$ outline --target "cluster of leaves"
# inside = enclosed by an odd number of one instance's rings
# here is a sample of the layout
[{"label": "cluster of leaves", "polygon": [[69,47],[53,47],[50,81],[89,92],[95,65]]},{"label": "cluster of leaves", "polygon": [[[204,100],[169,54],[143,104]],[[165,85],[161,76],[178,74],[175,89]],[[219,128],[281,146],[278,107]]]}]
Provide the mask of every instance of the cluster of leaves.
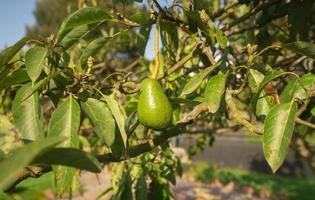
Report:
[{"label": "cluster of leaves", "polygon": [[[312,71],[315,48],[314,44],[299,41],[286,43],[300,35],[311,41],[311,35],[291,19],[292,26],[287,28],[290,32],[289,36],[284,36],[287,29],[273,34],[273,39],[280,41],[270,46],[258,39],[272,26],[283,26],[286,22],[282,17],[287,15],[292,16],[301,10],[291,11],[296,4],[304,8],[308,1],[301,3],[294,1],[288,3],[275,0],[259,2],[241,1],[227,4],[224,8],[219,8],[219,1],[174,1],[172,6],[163,9],[156,1],[149,1],[150,11],[141,11],[130,16],[125,16],[118,13],[110,13],[98,7],[84,7],[69,15],[63,22],[56,35],[52,35],[46,39],[39,36],[27,36],[0,53],[0,90],[1,98],[13,98],[12,109],[4,109],[8,116],[12,113],[13,122],[24,145],[8,155],[1,152],[0,173],[0,190],[14,192],[14,186],[27,177],[37,177],[53,169],[56,193],[60,196],[71,193],[77,182],[78,170],[86,170],[99,173],[106,163],[117,162],[112,179],[112,186],[102,194],[112,191],[112,199],[132,199],[134,195],[138,199],[168,199],[173,196],[168,183],[175,183],[176,174],[181,173],[180,163],[170,148],[168,138],[183,134],[202,134],[194,152],[204,147],[203,142],[213,143],[215,134],[221,127],[240,128],[245,127],[251,132],[262,135],[262,143],[266,159],[274,172],[280,167],[285,158],[293,133],[297,133],[295,137],[301,139],[309,161],[314,162],[314,153],[309,151],[306,138],[312,133],[314,117],[315,75]],[[150,130],[138,123],[136,112],[136,104],[141,80],[150,74],[152,63],[143,58],[151,29],[160,17],[160,33],[163,48],[160,54],[160,72],[158,76],[174,108],[172,125],[164,131],[159,132]],[[123,48],[130,54],[124,55],[120,49],[112,48],[126,43],[137,48],[133,49]],[[126,67],[120,67],[124,62],[110,63],[115,59],[121,61],[126,57],[133,62]],[[30,47],[21,59],[17,59],[17,55],[27,43]],[[273,16],[274,10],[288,8],[283,15]],[[243,32],[248,33],[248,37],[244,38]],[[258,24],[253,27],[247,24]],[[298,128],[295,123],[301,124]]]}]

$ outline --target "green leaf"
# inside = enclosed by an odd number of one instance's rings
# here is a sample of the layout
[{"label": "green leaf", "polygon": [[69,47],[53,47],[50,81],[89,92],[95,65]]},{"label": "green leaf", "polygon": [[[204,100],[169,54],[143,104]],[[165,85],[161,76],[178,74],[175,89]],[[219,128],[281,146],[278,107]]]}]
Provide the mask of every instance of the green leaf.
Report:
[{"label": "green leaf", "polygon": [[295,75],[293,76],[297,77],[297,75],[291,72],[290,72],[272,71],[271,73],[267,74],[261,82],[257,91],[253,98],[252,103],[253,110],[256,110],[257,104],[257,102],[259,98],[261,93],[266,85],[270,82],[284,75]]},{"label": "green leaf", "polygon": [[51,150],[40,156],[35,159],[32,163],[37,164],[57,165],[61,165],[75,168],[92,172],[98,173],[101,171],[102,167],[98,160],[90,154],[80,150],[72,148],[55,148]]},{"label": "green leaf", "polygon": [[112,114],[105,102],[92,98],[88,98],[85,102],[81,102],[81,105],[82,109],[93,125],[95,131],[100,139],[101,139],[110,147],[113,143],[115,138],[116,124]]},{"label": "green leaf", "polygon": [[264,123],[263,144],[263,149],[264,155],[269,165],[274,173],[275,173],[282,164],[286,156],[293,132],[297,110],[297,104],[293,101],[287,103],[283,103],[273,106],[267,116]]},{"label": "green leaf", "polygon": [[30,80],[29,75],[28,77],[27,71],[23,69],[15,72],[11,75],[0,80],[0,92],[5,89],[14,85],[16,85],[27,81]]},{"label": "green leaf", "polygon": [[96,55],[100,50],[108,41],[108,40],[112,38],[113,37],[104,37],[93,40],[91,43],[90,42],[84,51],[81,57],[81,66],[83,70],[87,65],[88,58],[91,56],[92,57]]},{"label": "green leaf", "polygon": [[168,57],[171,57],[174,61],[176,58],[176,54],[178,47],[178,34],[177,29],[172,23],[164,21],[163,20],[160,24],[160,29],[161,39],[163,46],[163,47],[168,55]]},{"label": "green leaf", "polygon": [[132,200],[132,184],[131,177],[129,171],[123,173],[121,179],[119,181],[118,189],[115,195],[115,199],[128,200]]},{"label": "green leaf", "polygon": [[216,29],[216,39],[220,47],[224,49],[227,45],[228,40],[226,36],[224,34],[220,29]]},{"label": "green leaf", "polygon": [[[269,112],[273,104],[273,98],[269,96],[266,96],[266,92],[262,91],[257,102],[256,110],[255,112],[257,116],[265,115],[266,116]],[[257,93],[260,83],[263,81],[264,77],[264,75],[258,71],[253,69],[250,69],[248,79],[249,86],[251,90],[253,93]]]},{"label": "green leaf", "polygon": [[15,97],[13,101],[13,117],[14,123],[16,127],[19,131],[21,138],[25,140],[35,140],[44,135],[43,129],[43,125],[41,119],[41,114],[39,100],[39,96],[36,92],[30,96],[27,100],[23,101],[28,94],[33,88],[31,83],[29,83],[20,88],[17,92]]},{"label": "green leaf", "polygon": [[15,181],[17,181],[21,173],[24,169],[26,167],[30,164],[35,157],[47,151],[52,148],[63,140],[63,138],[54,136],[52,137],[42,138],[34,142],[27,144],[13,152],[9,157],[4,160],[0,162],[0,191],[8,189]]},{"label": "green leaf", "polygon": [[26,94],[23,100],[24,101],[30,97],[32,95],[37,92],[45,85],[49,83],[49,81],[59,74],[61,73],[61,71],[57,71],[53,73],[43,79],[42,79],[34,84],[31,91],[30,89]]},{"label": "green leaf", "polygon": [[32,81],[35,82],[39,76],[44,66],[46,57],[47,57],[48,51],[48,49],[41,47],[33,47],[26,52],[25,57],[25,63],[27,71]]},{"label": "green leaf", "polygon": [[142,172],[137,180],[135,191],[136,199],[139,200],[147,200],[148,196],[148,191],[146,182],[145,177],[143,174]]},{"label": "green leaf", "polygon": [[142,26],[138,34],[137,35],[137,45],[139,53],[143,56],[145,54],[145,50],[148,42],[151,30],[151,26]]},{"label": "green leaf", "polygon": [[143,26],[144,26],[147,20],[147,13],[142,11],[138,11],[138,12],[131,16],[130,19],[132,21],[142,25]]},{"label": "green leaf", "polygon": [[0,91],[0,107],[1,105],[3,100],[4,92],[5,91]]},{"label": "green leaf", "polygon": [[208,108],[209,112],[214,113],[219,109],[222,97],[224,93],[225,89],[225,75],[223,74],[219,74],[214,76],[209,79],[205,88],[205,94],[204,92],[205,101],[208,105]]},{"label": "green leaf", "polygon": [[[115,94],[114,93],[110,95],[104,95],[102,96],[106,102],[114,117],[119,130],[119,136],[116,136],[115,139],[114,144],[114,148],[121,148],[119,149],[114,149],[117,150],[119,152],[124,152],[124,151],[127,147],[127,134],[125,128],[125,119],[124,115],[120,109],[120,107],[118,103],[115,98]],[[120,144],[121,142],[123,146],[119,146],[116,144]]]},{"label": "green leaf", "polygon": [[119,187],[122,189],[119,189],[120,197],[121,200],[130,200],[134,199],[132,197],[132,184],[131,177],[128,172],[128,175],[126,175],[125,181],[121,183],[123,186],[124,187]]},{"label": "green leaf", "polygon": [[[55,135],[60,137],[64,137],[67,139],[63,143],[58,146],[60,147],[64,147],[79,148],[79,139],[78,132],[80,124],[80,108],[77,102],[73,98],[71,95],[65,101],[61,103],[53,113],[49,123],[48,131],[48,135]],[[75,169],[67,167],[59,166],[53,166],[53,170],[55,175],[56,187],[58,194],[62,194],[67,191],[69,191],[72,185],[74,179],[75,173]]]},{"label": "green leaf", "polygon": [[284,44],[283,43],[282,47],[290,50],[296,53],[301,54],[308,57],[315,59],[315,44],[310,43],[301,41],[299,41],[297,42],[290,43]]},{"label": "green leaf", "polygon": [[315,115],[315,105],[311,110],[311,113],[314,117]]},{"label": "green leaf", "polygon": [[197,74],[195,75],[191,78],[189,80],[184,87],[182,91],[180,96],[183,96],[189,94],[193,92],[198,88],[201,83],[209,73],[213,71],[218,65],[218,62],[216,65],[212,66],[201,71]]},{"label": "green leaf", "polygon": [[121,110],[119,105],[115,97],[114,93],[110,95],[104,95],[102,96],[107,103],[116,121],[120,134],[125,150],[127,146],[127,136],[125,128],[125,117]]},{"label": "green leaf", "polygon": [[57,35],[57,41],[59,42],[70,32],[75,28],[84,25],[90,24],[103,22],[112,18],[108,13],[101,9],[92,7],[87,7],[79,10],[78,10],[66,18],[62,25],[61,26]]},{"label": "green leaf", "polygon": [[29,37],[24,37],[21,39],[16,43],[10,47],[7,48],[0,53],[0,74],[3,70],[2,67],[9,63],[10,61],[16,54],[20,49],[22,49],[29,39],[32,39]]},{"label": "green leaf", "polygon": [[0,149],[0,161],[4,160],[6,157],[6,156],[2,149]]},{"label": "green leaf", "polygon": [[169,190],[169,186],[167,182],[167,184],[162,184],[156,180],[154,180],[152,186],[152,188],[150,188],[151,192],[151,193],[150,197],[151,195],[152,200],[169,200],[170,198]]},{"label": "green leaf", "polygon": [[60,45],[66,50],[68,49],[76,43],[81,39],[86,36],[89,32],[99,25],[99,23],[95,23],[93,24],[83,25],[75,28],[71,31],[61,40]]},{"label": "green leaf", "polygon": [[2,191],[0,191],[0,199],[3,200],[15,200],[13,197],[6,193]]},{"label": "green leaf", "polygon": [[[303,100],[309,97],[308,96],[308,95],[304,89],[301,85],[301,83],[296,79],[292,80],[290,80],[282,92],[280,96],[281,103],[282,102],[289,102],[294,99],[298,99]],[[315,82],[315,74],[311,73],[310,73],[303,75],[300,79],[303,85],[307,90],[310,89]]]}]

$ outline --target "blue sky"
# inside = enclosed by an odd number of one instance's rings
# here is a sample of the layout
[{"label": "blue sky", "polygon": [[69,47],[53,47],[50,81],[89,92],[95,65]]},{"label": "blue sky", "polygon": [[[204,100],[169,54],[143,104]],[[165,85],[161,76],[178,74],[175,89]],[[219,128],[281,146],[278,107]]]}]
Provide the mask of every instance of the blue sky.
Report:
[{"label": "blue sky", "polygon": [[[13,44],[24,36],[26,28],[26,25],[31,25],[35,23],[35,19],[33,14],[33,10],[35,9],[36,4],[36,0],[0,0],[0,50],[4,48],[5,46],[9,46]],[[146,56],[149,60],[153,58],[154,46],[154,31],[152,31],[150,37],[146,50],[147,53]],[[160,4],[163,6],[169,5],[172,0],[159,0]]]},{"label": "blue sky", "polygon": [[32,13],[34,9],[36,4],[36,0],[0,0],[0,49],[3,49],[7,45],[12,45],[22,37],[23,37],[25,33],[26,25],[30,25],[35,23],[35,19]]}]

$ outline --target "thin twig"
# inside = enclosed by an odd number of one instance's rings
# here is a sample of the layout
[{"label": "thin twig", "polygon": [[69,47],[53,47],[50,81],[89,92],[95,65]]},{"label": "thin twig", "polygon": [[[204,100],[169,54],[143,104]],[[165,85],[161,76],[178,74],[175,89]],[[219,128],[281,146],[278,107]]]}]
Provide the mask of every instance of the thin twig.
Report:
[{"label": "thin twig", "polygon": [[222,28],[222,31],[225,31],[240,23],[244,21],[250,17],[254,15],[260,11],[264,9],[280,2],[282,1],[280,0],[272,0],[261,4],[253,9],[251,10],[253,11],[249,12],[238,18],[234,21]]},{"label": "thin twig", "polygon": [[235,1],[237,2],[234,2],[225,6],[225,7],[220,9],[215,13],[211,16],[212,21],[213,20],[219,17],[223,14],[227,12],[228,10],[237,6],[242,2],[239,1]]},{"label": "thin twig", "polygon": [[295,122],[299,124],[300,124],[304,125],[313,129],[315,129],[315,124],[313,124],[307,121],[303,120],[299,118],[296,118]]},{"label": "thin twig", "polygon": [[159,76],[158,77],[157,79],[159,80],[164,78],[168,76],[176,71],[182,67],[183,67],[183,65],[191,59],[193,58],[196,48],[194,49],[188,54],[183,58],[171,67],[170,68],[166,70],[166,72]]}]

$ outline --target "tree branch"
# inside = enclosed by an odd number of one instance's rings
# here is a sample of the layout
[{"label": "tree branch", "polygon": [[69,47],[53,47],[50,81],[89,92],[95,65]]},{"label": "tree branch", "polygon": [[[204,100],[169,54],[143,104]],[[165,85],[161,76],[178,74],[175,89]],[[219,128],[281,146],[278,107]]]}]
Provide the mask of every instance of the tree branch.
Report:
[{"label": "tree branch", "polygon": [[186,63],[191,59],[193,58],[195,51],[197,47],[196,48],[192,50],[192,51],[179,61],[171,67],[170,68],[166,70],[166,72],[159,76],[158,77],[157,79],[159,80],[164,78],[173,73],[179,69]]},{"label": "tree branch", "polygon": [[244,21],[250,17],[254,15],[260,11],[264,9],[273,5],[281,2],[281,0],[271,0],[271,1],[263,3],[253,9],[252,10],[252,11],[247,13],[228,24],[223,28],[222,27],[222,31],[226,31],[227,30]]},{"label": "tree branch", "polygon": [[[185,133],[185,126],[191,124],[193,121],[199,114],[207,109],[204,104],[200,104],[181,121],[174,126],[164,131],[159,135],[142,144],[135,145],[129,148],[127,157],[115,158],[112,153],[101,155],[96,155],[97,160],[102,163],[107,164],[111,162],[118,162],[132,158],[144,153],[152,150],[165,142],[170,138]],[[25,179],[30,177],[37,178],[46,173],[52,170],[51,167],[46,167],[33,165],[26,168],[24,170],[21,174],[20,177],[12,187],[9,190],[11,189],[20,182]]]},{"label": "tree branch", "polygon": [[239,5],[240,3],[240,1],[236,1],[236,2],[226,5],[225,7],[220,9],[215,13],[211,16],[212,21],[213,20],[219,17],[230,9],[234,7]]},{"label": "tree branch", "polygon": [[233,102],[232,95],[232,91],[228,89],[226,91],[225,99],[227,104],[229,116],[239,124],[245,127],[251,132],[255,133],[259,135],[262,135],[263,130],[260,128],[256,126],[242,117],[242,116],[237,109],[235,103]]},{"label": "tree branch", "polygon": [[307,121],[303,120],[299,118],[296,118],[295,122],[299,124],[300,124],[304,125],[313,129],[315,129],[315,124],[313,124]]},{"label": "tree branch", "polygon": [[246,27],[242,29],[232,32],[226,35],[229,37],[233,35],[240,34],[244,33],[246,31],[259,28],[269,23],[286,15],[287,15],[287,11],[282,11],[284,12],[279,12],[275,14],[272,18],[266,20],[258,24],[255,24],[248,27]]}]

